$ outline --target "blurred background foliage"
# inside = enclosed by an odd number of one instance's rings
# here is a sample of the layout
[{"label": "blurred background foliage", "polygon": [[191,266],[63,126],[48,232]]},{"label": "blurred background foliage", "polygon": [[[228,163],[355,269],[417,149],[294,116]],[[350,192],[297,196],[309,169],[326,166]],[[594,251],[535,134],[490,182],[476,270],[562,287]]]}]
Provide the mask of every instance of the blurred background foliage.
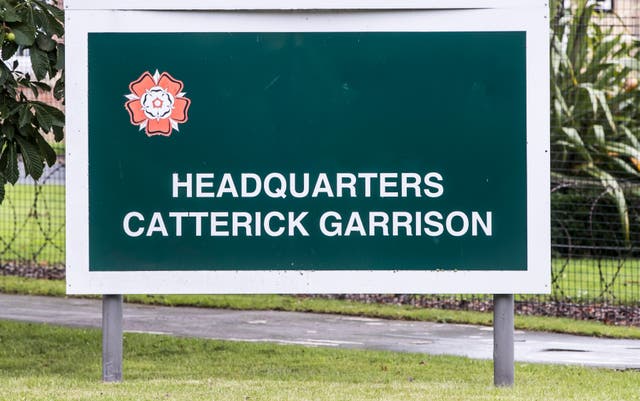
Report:
[{"label": "blurred background foliage", "polygon": [[[638,51],[640,44],[637,38],[631,35],[622,23],[606,26],[599,24],[602,16],[597,10],[597,2],[585,0],[572,1],[570,6],[563,0],[551,0],[550,13],[552,31],[550,43],[551,62],[551,147],[552,191],[559,193],[551,198],[558,200],[560,195],[577,189],[600,202],[612,202],[617,212],[618,225],[625,246],[631,246],[631,228],[629,199],[640,194],[638,187],[640,180],[640,135],[638,75],[640,64]],[[595,215],[592,209],[589,220],[593,220]],[[555,202],[559,207],[563,202]]]}]

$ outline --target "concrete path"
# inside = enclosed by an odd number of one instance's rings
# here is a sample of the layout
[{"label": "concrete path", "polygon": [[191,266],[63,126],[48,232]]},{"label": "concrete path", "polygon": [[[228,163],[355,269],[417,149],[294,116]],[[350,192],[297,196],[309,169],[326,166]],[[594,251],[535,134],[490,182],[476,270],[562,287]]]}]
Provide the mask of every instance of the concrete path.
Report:
[{"label": "concrete path", "polygon": [[[482,359],[492,359],[492,331],[490,327],[422,322],[411,322],[321,314],[266,311],[236,311],[198,308],[164,307],[126,304],[124,308],[124,331],[255,342],[266,342],[340,348],[360,348],[434,354],[447,354]],[[626,369],[640,369],[640,340],[616,340],[547,333],[516,331],[515,357],[517,361],[526,362],[570,364]],[[101,301],[97,300],[20,296],[0,294],[0,319],[47,323],[70,326],[101,327]]]}]

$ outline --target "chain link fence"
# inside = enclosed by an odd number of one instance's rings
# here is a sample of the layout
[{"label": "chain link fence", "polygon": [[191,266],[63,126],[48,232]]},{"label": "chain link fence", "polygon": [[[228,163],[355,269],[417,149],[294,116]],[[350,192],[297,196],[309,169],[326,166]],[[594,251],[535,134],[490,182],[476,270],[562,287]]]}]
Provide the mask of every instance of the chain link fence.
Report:
[{"label": "chain link fence", "polygon": [[[552,294],[542,296],[516,295],[516,313],[559,316],[603,321],[611,324],[640,325],[640,89],[637,82],[640,69],[640,2],[633,0],[574,1],[552,0],[551,5],[551,111],[552,175],[551,180]],[[9,187],[5,201],[0,208],[0,265],[2,273],[35,277],[64,278],[65,244],[65,180],[64,146],[56,147],[59,154],[57,165],[46,171],[38,183],[22,178],[16,186]],[[487,311],[492,309],[491,297],[480,295],[372,295],[344,295],[340,297],[371,302],[398,303],[419,306]]]},{"label": "chain link fence", "polygon": [[46,169],[43,175],[37,183],[30,178],[25,178],[22,170],[20,180],[13,186],[7,186],[6,198],[0,208],[0,262],[1,274],[43,278],[64,278],[65,254],[65,162],[64,155],[59,154],[55,166]]}]

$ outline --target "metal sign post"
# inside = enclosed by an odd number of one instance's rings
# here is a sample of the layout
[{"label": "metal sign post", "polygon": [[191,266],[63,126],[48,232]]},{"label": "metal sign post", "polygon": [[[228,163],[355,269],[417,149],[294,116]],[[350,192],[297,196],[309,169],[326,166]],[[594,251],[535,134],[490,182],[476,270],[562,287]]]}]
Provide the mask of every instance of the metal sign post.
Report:
[{"label": "metal sign post", "polygon": [[494,312],[493,329],[494,337],[493,341],[494,351],[493,355],[494,365],[494,386],[512,386],[514,383],[514,294],[494,294]]},{"label": "metal sign post", "polygon": [[123,299],[122,295],[103,295],[102,324],[102,347],[103,351],[102,376],[104,382],[118,382],[122,381],[123,340],[122,317]]}]

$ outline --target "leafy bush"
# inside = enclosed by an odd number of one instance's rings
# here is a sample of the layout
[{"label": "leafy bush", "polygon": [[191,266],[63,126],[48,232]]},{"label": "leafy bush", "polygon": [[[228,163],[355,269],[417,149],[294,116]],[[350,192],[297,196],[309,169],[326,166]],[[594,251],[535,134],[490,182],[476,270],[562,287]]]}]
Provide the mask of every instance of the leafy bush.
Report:
[{"label": "leafy bush", "polygon": [[[640,206],[636,197],[627,196],[630,225],[630,240],[626,239],[619,219],[614,218],[617,214],[617,205],[610,196],[598,189],[587,190],[562,189],[552,192],[551,229],[553,256],[567,258],[592,258],[607,257],[618,258],[637,257],[640,250],[640,233],[638,229]],[[630,244],[634,249],[629,249]]]},{"label": "leafy bush", "polygon": [[[62,10],[45,0],[0,0],[0,38],[1,50],[0,75],[0,203],[4,198],[4,188],[7,183],[15,184],[19,177],[18,162],[22,160],[26,174],[36,179],[42,175],[45,161],[50,167],[55,163],[56,153],[42,135],[52,131],[57,142],[63,138],[64,114],[55,107],[37,100],[39,93],[52,91],[56,99],[62,100],[64,96],[64,45],[62,41],[64,33],[64,15]],[[33,74],[19,70],[19,63],[14,56],[18,51],[29,52]],[[27,94],[33,95],[30,99]]]},{"label": "leafy bush", "polygon": [[636,191],[634,184],[640,177],[640,143],[638,136],[640,129],[636,116],[640,99],[637,76],[640,66],[638,58],[639,42],[619,28],[610,27],[606,28],[599,25],[600,14],[595,10],[595,2],[584,0],[574,1],[572,8],[565,8],[562,0],[550,1],[552,29],[551,42],[551,113],[552,181],[555,186],[592,189],[595,183],[615,203],[624,239],[629,245],[629,213],[626,194]]}]

